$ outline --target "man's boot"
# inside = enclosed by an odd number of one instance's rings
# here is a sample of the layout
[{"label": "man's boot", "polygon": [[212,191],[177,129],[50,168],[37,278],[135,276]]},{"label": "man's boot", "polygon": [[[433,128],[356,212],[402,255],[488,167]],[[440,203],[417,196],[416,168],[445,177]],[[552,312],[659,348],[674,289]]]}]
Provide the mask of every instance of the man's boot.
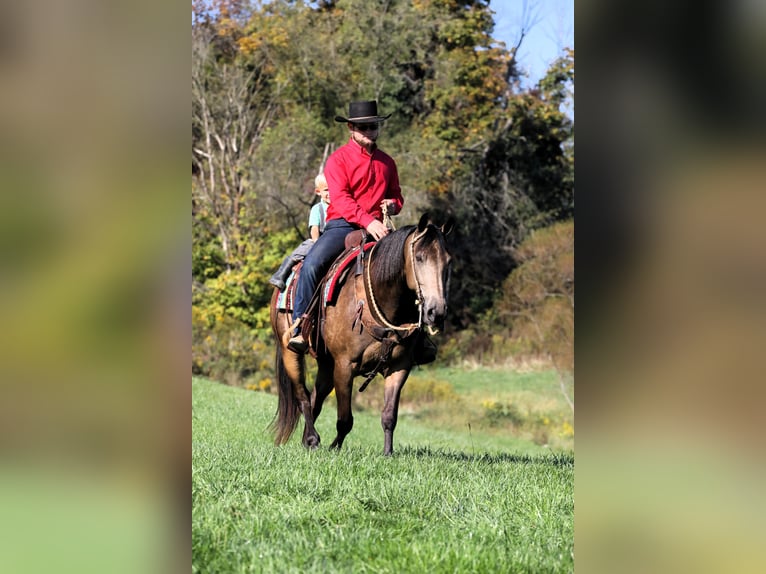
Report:
[{"label": "man's boot", "polygon": [[283,336],[289,336],[286,347],[292,351],[299,354],[304,354],[308,349],[308,343],[303,336],[301,327],[302,319],[301,317],[292,325],[290,331]]},{"label": "man's boot", "polygon": [[304,354],[308,349],[308,344],[300,332],[289,339],[287,347],[292,351],[299,354]]}]

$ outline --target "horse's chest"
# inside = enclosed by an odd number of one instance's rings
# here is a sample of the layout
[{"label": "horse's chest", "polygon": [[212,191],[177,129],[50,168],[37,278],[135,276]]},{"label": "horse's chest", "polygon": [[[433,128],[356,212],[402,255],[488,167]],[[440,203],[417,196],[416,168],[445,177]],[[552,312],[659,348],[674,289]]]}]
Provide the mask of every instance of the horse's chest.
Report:
[{"label": "horse's chest", "polygon": [[361,359],[357,364],[359,372],[366,372],[382,363],[386,366],[399,363],[409,356],[410,352],[406,344],[393,341],[387,341],[379,342],[377,341],[369,345],[363,351]]}]

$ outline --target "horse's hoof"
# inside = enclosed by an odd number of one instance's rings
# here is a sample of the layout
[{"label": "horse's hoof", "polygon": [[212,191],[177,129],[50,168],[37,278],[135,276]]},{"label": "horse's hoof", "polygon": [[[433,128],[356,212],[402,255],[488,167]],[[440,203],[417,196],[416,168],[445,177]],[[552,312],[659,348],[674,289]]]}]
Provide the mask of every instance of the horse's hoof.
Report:
[{"label": "horse's hoof", "polygon": [[314,450],[320,447],[320,440],[319,436],[308,436],[304,441],[304,445],[307,449]]}]

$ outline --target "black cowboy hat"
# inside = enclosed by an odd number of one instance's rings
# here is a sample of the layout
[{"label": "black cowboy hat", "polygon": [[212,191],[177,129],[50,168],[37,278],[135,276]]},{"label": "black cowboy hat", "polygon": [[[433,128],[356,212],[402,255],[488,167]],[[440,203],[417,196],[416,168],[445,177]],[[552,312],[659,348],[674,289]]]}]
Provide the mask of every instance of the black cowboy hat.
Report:
[{"label": "black cowboy hat", "polygon": [[378,116],[377,105],[377,100],[352,102],[349,105],[349,117],[345,118],[339,115],[335,117],[335,122],[349,122],[353,123],[362,122],[377,122],[385,120],[389,118],[391,114],[384,116]]}]

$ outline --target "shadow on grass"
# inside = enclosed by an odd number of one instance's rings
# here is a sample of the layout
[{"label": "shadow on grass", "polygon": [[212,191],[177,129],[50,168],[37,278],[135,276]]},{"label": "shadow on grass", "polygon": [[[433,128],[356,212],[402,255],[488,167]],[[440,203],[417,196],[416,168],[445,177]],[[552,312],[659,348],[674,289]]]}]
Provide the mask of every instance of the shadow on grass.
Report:
[{"label": "shadow on grass", "polygon": [[429,447],[402,447],[394,452],[394,456],[422,458],[439,458],[463,462],[489,464],[509,463],[526,464],[539,464],[563,467],[574,465],[574,455],[570,453],[553,453],[542,455],[520,455],[505,453],[489,454],[491,453],[472,454],[438,449],[434,450]]}]

